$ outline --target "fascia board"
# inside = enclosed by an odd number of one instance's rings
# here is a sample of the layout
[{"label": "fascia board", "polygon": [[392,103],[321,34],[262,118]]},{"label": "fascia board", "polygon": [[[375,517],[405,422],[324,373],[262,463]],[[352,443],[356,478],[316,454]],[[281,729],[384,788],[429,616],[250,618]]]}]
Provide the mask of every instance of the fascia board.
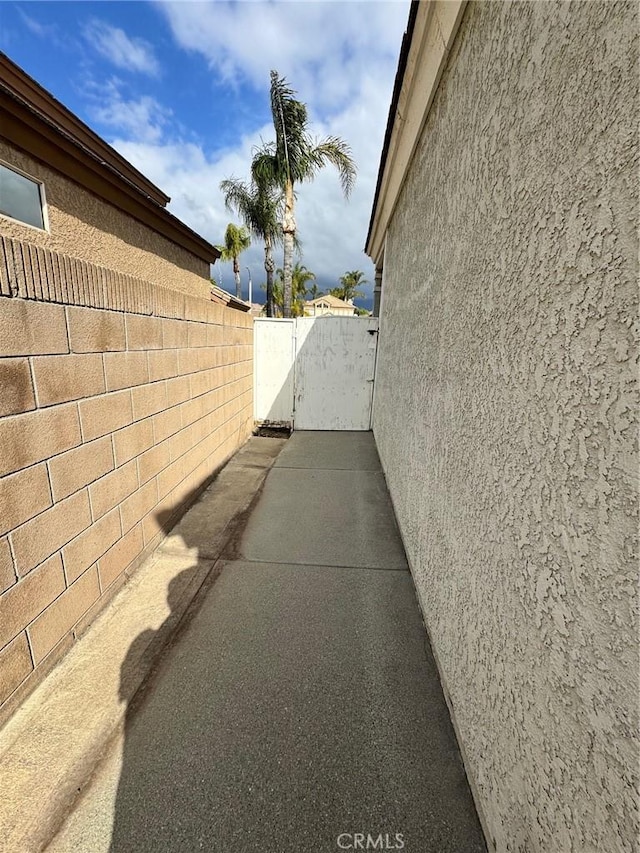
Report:
[{"label": "fascia board", "polygon": [[365,251],[377,266],[381,266],[385,235],[422,131],[428,116],[441,76],[446,66],[451,48],[460,24],[467,0],[421,0],[418,11],[395,115],[393,129],[388,150],[381,166],[383,173],[380,192],[376,201],[371,232]]}]

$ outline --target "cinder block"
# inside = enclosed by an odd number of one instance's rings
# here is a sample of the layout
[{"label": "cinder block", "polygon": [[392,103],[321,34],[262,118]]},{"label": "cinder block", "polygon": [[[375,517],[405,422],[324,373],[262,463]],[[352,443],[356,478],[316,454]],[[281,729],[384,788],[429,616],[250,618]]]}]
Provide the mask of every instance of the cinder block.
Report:
[{"label": "cinder block", "polygon": [[178,369],[177,360],[177,354],[175,350],[167,349],[169,350],[151,351],[148,352],[149,376],[150,381],[161,380],[177,376]]},{"label": "cinder block", "polygon": [[208,310],[210,303],[209,301],[196,296],[185,295],[185,318],[191,321],[204,322],[207,320]]},{"label": "cinder block", "polygon": [[117,312],[100,309],[85,308],[70,306],[66,308],[69,327],[69,340],[71,351],[76,353],[91,352],[101,353],[105,352],[126,350],[126,342],[124,316]]},{"label": "cinder block", "polygon": [[223,327],[220,325],[213,325],[209,324],[207,327],[207,347],[217,347],[222,344],[223,332]]},{"label": "cinder block", "polygon": [[149,380],[149,375],[146,352],[123,352],[121,353],[109,353],[104,355],[104,365],[107,384],[107,390],[111,391],[146,384]]},{"label": "cinder block", "polygon": [[197,347],[203,347],[207,346],[207,323],[192,322],[188,322],[188,342],[187,346],[190,348]]},{"label": "cinder block", "polygon": [[180,408],[182,412],[182,422],[184,426],[187,426],[194,422],[204,415],[204,406],[202,397],[195,397],[195,398],[183,404]]},{"label": "cinder block", "polygon": [[154,440],[152,418],[147,419],[137,422],[113,434],[113,440],[116,463],[119,466],[139,455],[153,446]]},{"label": "cinder block", "polygon": [[88,354],[86,355],[56,355],[34,358],[32,362],[38,405],[41,407],[105,393],[105,386],[101,354]]},{"label": "cinder block", "polygon": [[63,592],[66,587],[60,554],[54,555],[0,596],[0,649],[21,632]]},{"label": "cinder block", "polygon": [[202,371],[215,367],[217,358],[218,348],[216,347],[208,347],[203,347],[198,350],[198,361],[199,369]]},{"label": "cinder block", "polygon": [[132,460],[94,483],[89,487],[89,491],[94,520],[99,518],[121,502],[138,488],[137,468],[135,460]]},{"label": "cinder block", "polygon": [[128,425],[133,421],[132,411],[131,390],[125,390],[117,392],[112,392],[105,395],[80,401],[79,408],[83,439],[87,442]]},{"label": "cinder block", "polygon": [[[27,412],[35,408],[35,400],[28,360],[24,358],[5,358],[0,360],[0,417]],[[0,312],[4,303],[0,302]]]},{"label": "cinder block", "polygon": [[182,376],[172,379],[166,380],[167,405],[170,407],[177,405],[190,399],[191,394],[190,383],[190,376]]},{"label": "cinder block", "polygon": [[167,408],[167,396],[165,383],[162,381],[132,389],[131,391],[133,406],[133,419],[136,421],[150,416]]},{"label": "cinder block", "polygon": [[22,577],[42,562],[85,529],[91,524],[91,517],[88,496],[85,490],[55,505],[15,530],[10,535],[18,576]]},{"label": "cinder block", "polygon": [[45,463],[41,463],[4,478],[0,479],[0,535],[17,527],[52,505],[48,476]]},{"label": "cinder block", "polygon": [[206,370],[201,371],[201,372],[190,375],[190,383],[191,397],[194,398],[203,394],[210,390],[212,386],[213,375],[212,371]]},{"label": "cinder block", "polygon": [[138,556],[143,551],[144,543],[142,525],[138,523],[121,539],[101,557],[98,563],[98,569],[102,591],[106,590],[127,568]]},{"label": "cinder block", "polygon": [[188,322],[181,320],[162,320],[163,348],[170,348],[174,349],[179,348],[186,347],[188,343]]},{"label": "cinder block", "polygon": [[157,445],[139,456],[137,460],[139,479],[141,486],[153,477],[154,477],[170,463],[170,459],[169,440]]},{"label": "cinder block", "polygon": [[82,573],[99,559],[121,536],[121,524],[118,510],[114,509],[94,523],[87,529],[63,548],[62,555],[67,584],[73,583]]},{"label": "cinder block", "polygon": [[190,427],[191,432],[190,437],[194,445],[197,444],[205,439],[209,432],[209,426],[205,418],[201,418]]},{"label": "cinder block", "polygon": [[181,458],[174,462],[158,475],[157,479],[158,489],[158,495],[160,500],[170,494],[189,472],[187,464]]},{"label": "cinder block", "polygon": [[0,458],[0,476],[16,471],[76,446],[81,443],[80,426],[76,404],[72,404],[0,419],[0,447],[2,451]]},{"label": "cinder block", "polygon": [[176,510],[176,506],[173,499],[170,495],[166,495],[142,521],[143,533],[145,544],[145,548],[149,546],[151,542],[158,543],[159,539],[165,536],[173,525],[173,514]]},{"label": "cinder block", "polygon": [[33,667],[26,634],[22,633],[0,652],[0,704],[4,702],[32,671]]},{"label": "cinder block", "polygon": [[60,596],[29,626],[28,633],[36,666],[71,629],[99,597],[100,593],[97,570],[95,566],[87,571]]},{"label": "cinder block", "polygon": [[110,436],[106,436],[49,459],[48,464],[54,501],[59,501],[67,497],[110,471],[114,468],[113,452]]},{"label": "cinder block", "polygon": [[157,484],[155,478],[148,482],[120,504],[120,512],[122,523],[122,530],[126,533],[150,511],[158,503]]},{"label": "cinder block", "polygon": [[209,304],[207,314],[208,323],[217,325],[221,327],[223,325],[225,309],[221,305]]},{"label": "cinder block", "polygon": [[142,350],[161,349],[163,345],[163,334],[162,327],[164,321],[158,318],[149,317],[131,314],[127,314],[125,319],[126,323],[127,343],[128,350]]},{"label": "cinder block", "polygon": [[180,410],[182,407],[177,406],[155,415],[153,419],[154,429],[155,443],[158,444],[177,432],[182,428],[182,422]]},{"label": "cinder block", "polygon": [[0,356],[36,355],[69,352],[66,324],[63,307],[46,303],[32,302],[17,298],[2,300],[0,312]]},{"label": "cinder block", "polygon": [[233,328],[237,325],[237,314],[236,309],[225,307],[223,310],[223,326]]},{"label": "cinder block", "polygon": [[11,554],[8,537],[0,538],[0,593],[12,586],[16,581],[16,576],[13,565],[13,560]]},{"label": "cinder block", "polygon": [[195,372],[199,370],[199,356],[197,350],[185,349],[180,349],[177,351],[178,355],[178,371],[179,375],[183,375]]}]

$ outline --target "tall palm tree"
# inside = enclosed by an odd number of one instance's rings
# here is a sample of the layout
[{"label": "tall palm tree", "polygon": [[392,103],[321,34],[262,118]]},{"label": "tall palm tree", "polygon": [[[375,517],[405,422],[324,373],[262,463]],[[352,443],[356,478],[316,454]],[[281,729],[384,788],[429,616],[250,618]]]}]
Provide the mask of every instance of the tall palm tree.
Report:
[{"label": "tall palm tree", "polygon": [[[307,294],[307,289],[306,284],[310,281],[315,281],[316,275],[299,262],[296,263],[292,271],[292,295],[291,312],[290,316],[295,317],[299,317],[304,316],[304,299]],[[284,306],[284,272],[282,268],[278,268],[276,273],[277,279],[275,286],[276,303],[283,312]]]},{"label": "tall palm tree", "polygon": [[358,290],[358,287],[368,283],[362,271],[357,270],[355,271],[349,271],[340,277],[340,286],[330,290],[330,293],[346,302],[354,299],[363,297],[364,293]]},{"label": "tall palm tree", "polygon": [[264,265],[266,273],[266,310],[268,318],[275,316],[275,307],[273,291],[273,283],[275,264],[272,253],[273,247],[282,243],[282,230],[279,218],[283,192],[263,181],[252,180],[249,184],[234,178],[222,180],[220,187],[225,199],[227,210],[236,212],[253,236],[264,242]]},{"label": "tall palm tree", "polygon": [[221,261],[233,261],[233,267],[236,289],[236,295],[238,299],[242,299],[239,257],[242,252],[249,248],[251,242],[250,237],[245,227],[229,223],[226,229],[224,245],[221,248]]},{"label": "tall palm tree", "polygon": [[288,87],[285,79],[271,70],[271,109],[276,137],[275,143],[268,143],[254,157],[252,169],[254,178],[282,188],[284,195],[284,208],[282,224],[284,250],[283,269],[284,317],[291,317],[292,291],[292,263],[296,229],[294,212],[295,204],[295,184],[313,180],[317,172],[327,164],[337,167],[344,196],[349,196],[355,182],[356,168],[351,156],[351,149],[345,141],[338,137],[330,136],[318,142],[311,137],[307,129],[308,121],[306,105],[295,98],[295,91]]}]

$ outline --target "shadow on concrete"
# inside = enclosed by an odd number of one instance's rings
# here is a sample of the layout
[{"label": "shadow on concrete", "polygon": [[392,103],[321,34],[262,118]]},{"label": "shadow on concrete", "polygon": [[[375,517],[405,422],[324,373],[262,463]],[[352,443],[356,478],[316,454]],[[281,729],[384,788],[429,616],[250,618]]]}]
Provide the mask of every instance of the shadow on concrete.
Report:
[{"label": "shadow on concrete", "polygon": [[[128,703],[125,718],[122,764],[116,800],[111,841],[109,849],[113,853],[129,853],[133,851],[194,849],[199,847],[176,847],[168,837],[161,848],[147,845],[133,838],[148,836],[147,827],[157,826],[159,816],[154,813],[153,801],[145,794],[145,787],[162,784],[161,780],[143,773],[141,782],[140,770],[149,759],[156,760],[164,756],[175,765],[176,772],[181,768],[181,757],[156,730],[147,731],[132,744],[130,737],[130,731],[134,720],[144,706],[155,681],[162,671],[163,657],[179,639],[182,626],[197,610],[207,589],[215,582],[218,574],[214,562],[200,563],[197,549],[194,553],[184,555],[183,560],[192,561],[191,565],[179,572],[169,583],[167,593],[168,616],[156,630],[148,629],[140,633],[133,642],[121,666],[120,689],[120,701]],[[172,531],[180,520],[198,500],[215,477],[206,480],[188,494],[179,510],[166,511],[156,514],[158,524],[166,537]],[[188,707],[175,709],[176,716],[183,716],[190,711]],[[190,542],[184,541],[185,551],[190,551],[193,547]]]}]

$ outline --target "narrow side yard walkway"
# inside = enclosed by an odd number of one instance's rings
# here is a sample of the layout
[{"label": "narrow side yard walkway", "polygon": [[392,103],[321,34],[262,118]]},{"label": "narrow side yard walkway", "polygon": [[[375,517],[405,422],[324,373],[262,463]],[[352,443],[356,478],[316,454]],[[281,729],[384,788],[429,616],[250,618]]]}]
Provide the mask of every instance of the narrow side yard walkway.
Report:
[{"label": "narrow side yard walkway", "polygon": [[[360,838],[383,836],[386,848],[420,853],[472,853],[486,849],[422,622],[371,433],[307,433],[295,433],[278,456],[243,532],[218,562],[220,573],[162,658],[146,687],[129,705],[124,736],[112,747],[80,803],[48,850],[126,853],[210,851],[277,853],[362,849]],[[198,504],[172,532],[199,558],[206,545],[206,519],[197,516]]]}]

